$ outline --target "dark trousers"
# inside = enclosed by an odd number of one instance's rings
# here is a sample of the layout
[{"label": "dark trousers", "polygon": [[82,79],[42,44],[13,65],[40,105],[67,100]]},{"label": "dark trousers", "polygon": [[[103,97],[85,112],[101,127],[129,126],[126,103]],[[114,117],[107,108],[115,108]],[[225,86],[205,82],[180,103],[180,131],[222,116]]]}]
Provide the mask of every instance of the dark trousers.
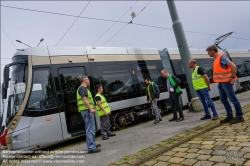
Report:
[{"label": "dark trousers", "polygon": [[107,135],[111,134],[110,127],[111,126],[110,123],[109,116],[106,116],[104,115],[100,117],[101,127],[101,133],[102,137],[107,137]]},{"label": "dark trousers", "polygon": [[183,112],[181,107],[180,104],[179,100],[179,96],[178,94],[174,92],[170,92],[169,97],[171,108],[171,109],[173,113],[173,118],[178,118],[177,113],[176,109],[177,111],[178,109],[179,114],[179,118],[184,118]]}]

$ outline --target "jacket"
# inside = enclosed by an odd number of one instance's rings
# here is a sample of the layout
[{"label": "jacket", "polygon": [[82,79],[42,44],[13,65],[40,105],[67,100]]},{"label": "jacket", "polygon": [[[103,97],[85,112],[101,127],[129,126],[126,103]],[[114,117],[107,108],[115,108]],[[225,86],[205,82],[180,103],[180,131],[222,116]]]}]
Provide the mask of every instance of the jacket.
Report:
[{"label": "jacket", "polygon": [[[156,99],[155,98],[159,99],[160,95],[160,91],[157,84],[156,84],[152,82],[151,81],[150,87],[149,87],[152,100]],[[146,87],[146,91],[147,99],[149,102],[148,89],[147,91],[148,87],[147,89],[148,84]]]}]

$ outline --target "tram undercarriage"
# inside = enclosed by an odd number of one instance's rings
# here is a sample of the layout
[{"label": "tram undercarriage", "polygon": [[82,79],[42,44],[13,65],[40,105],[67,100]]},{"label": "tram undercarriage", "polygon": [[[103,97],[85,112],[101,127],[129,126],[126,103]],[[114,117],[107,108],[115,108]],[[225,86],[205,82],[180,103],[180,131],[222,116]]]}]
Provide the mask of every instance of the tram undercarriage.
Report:
[{"label": "tram undercarriage", "polygon": [[[145,104],[133,107],[120,110],[113,112],[112,113],[110,117],[111,129],[113,130],[122,129],[126,127],[127,125],[135,123],[139,123],[145,120],[152,119],[155,117],[153,108],[151,107],[150,103]],[[170,111],[170,106],[166,99],[158,102],[158,106],[161,115],[166,113]]]}]

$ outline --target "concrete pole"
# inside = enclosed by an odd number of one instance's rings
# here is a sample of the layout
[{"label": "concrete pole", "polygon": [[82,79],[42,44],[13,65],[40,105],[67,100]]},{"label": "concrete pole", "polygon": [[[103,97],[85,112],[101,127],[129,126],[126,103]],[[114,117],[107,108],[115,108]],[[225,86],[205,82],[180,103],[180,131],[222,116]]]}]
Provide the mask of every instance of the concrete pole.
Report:
[{"label": "concrete pole", "polygon": [[174,0],[166,0],[168,5],[173,25],[172,25],[176,39],[182,62],[185,72],[189,87],[191,93],[192,99],[191,98],[192,105],[195,111],[199,111],[203,109],[203,108],[197,95],[193,87],[192,82],[191,76],[192,74],[192,70],[188,67],[188,63],[191,58],[190,52],[188,46],[184,32],[181,21],[179,19],[175,4]]}]

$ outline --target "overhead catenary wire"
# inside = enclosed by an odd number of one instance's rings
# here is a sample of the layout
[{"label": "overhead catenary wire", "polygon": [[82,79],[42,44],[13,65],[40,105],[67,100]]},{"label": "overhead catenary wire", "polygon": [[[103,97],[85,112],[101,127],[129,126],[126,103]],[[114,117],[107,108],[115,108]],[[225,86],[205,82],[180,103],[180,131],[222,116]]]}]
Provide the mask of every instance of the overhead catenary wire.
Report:
[{"label": "overhead catenary wire", "polygon": [[[105,42],[102,46],[109,42],[112,38],[113,38],[127,26],[127,25],[132,24],[133,17],[132,20],[129,22],[127,22],[129,23],[124,26],[111,37]],[[139,13],[138,13],[136,17],[138,17],[139,14],[152,2],[152,0],[148,3],[147,4]]]},{"label": "overhead catenary wire", "polygon": [[16,51],[17,47],[16,46],[7,32],[2,24],[0,24],[3,31],[10,42]]},{"label": "overhead catenary wire", "polygon": [[110,38],[103,44],[102,45],[102,46],[109,42],[111,39],[124,29],[129,23],[124,26],[118,31]]},{"label": "overhead catenary wire", "polygon": [[74,21],[68,29],[61,38],[55,46],[57,46],[64,37],[75,23],[77,20],[81,15],[87,7],[89,4],[91,0],[89,0],[87,4],[86,4],[84,8],[79,15]]},{"label": "overhead catenary wire", "polygon": [[[49,14],[59,15],[63,16],[74,17],[78,17],[78,16],[67,14],[51,12],[45,11],[37,10],[22,8],[15,7],[3,5],[0,5],[1,6],[6,8],[10,8],[20,10],[25,10],[33,12],[39,12]],[[85,17],[79,16],[79,18],[88,19],[99,21],[114,22],[119,23],[128,24],[128,22],[120,21],[111,20],[98,18],[90,17]],[[153,28],[169,30],[173,30],[174,29],[170,28],[156,26],[144,24],[140,24],[132,22],[134,23],[130,25],[132,25],[148,27]],[[204,35],[210,35],[217,36],[221,36],[221,34],[211,34],[203,32],[187,31],[183,31],[189,33],[194,33]],[[242,40],[250,40],[250,39],[241,38],[237,37],[229,37],[232,38]]]},{"label": "overhead catenary wire", "polygon": [[13,6],[0,5],[1,6],[6,8],[10,8],[20,10],[24,10],[34,12],[38,12],[48,14],[50,14],[64,16],[73,17],[77,17],[85,19],[97,20],[100,21],[115,22],[124,23],[128,23],[126,22],[119,21],[104,19],[91,17],[87,17],[79,16],[68,14],[60,13],[50,12],[41,10],[37,10],[24,8],[12,7]]},{"label": "overhead catenary wire", "polygon": [[146,8],[152,1],[152,0],[148,3],[147,4],[137,15],[138,16],[142,11],[146,9]]},{"label": "overhead catenary wire", "polygon": [[[106,34],[117,22],[116,22],[112,24],[100,37],[92,44],[93,46]],[[118,19],[117,21],[119,21],[126,13],[127,15],[127,12],[131,10],[134,5],[139,1],[137,0],[124,14],[119,18]],[[127,25],[127,24],[126,23],[126,25]]]}]

